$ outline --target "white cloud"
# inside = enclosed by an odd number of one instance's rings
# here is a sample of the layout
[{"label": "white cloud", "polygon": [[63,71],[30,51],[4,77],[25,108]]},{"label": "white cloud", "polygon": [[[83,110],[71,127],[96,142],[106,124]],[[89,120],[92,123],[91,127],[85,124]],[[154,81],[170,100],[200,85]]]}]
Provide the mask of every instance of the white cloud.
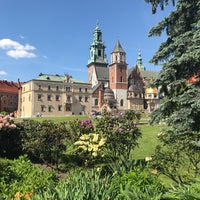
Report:
[{"label": "white cloud", "polygon": [[8,74],[4,71],[0,71],[0,75],[6,75]]},{"label": "white cloud", "polygon": [[14,41],[10,39],[3,39],[1,40],[0,41],[0,48],[7,51],[7,55],[11,57],[16,59],[23,58],[31,58],[36,57],[36,54],[35,54],[29,51],[35,50],[36,49],[35,47],[28,44],[24,45],[23,45],[18,42]]}]

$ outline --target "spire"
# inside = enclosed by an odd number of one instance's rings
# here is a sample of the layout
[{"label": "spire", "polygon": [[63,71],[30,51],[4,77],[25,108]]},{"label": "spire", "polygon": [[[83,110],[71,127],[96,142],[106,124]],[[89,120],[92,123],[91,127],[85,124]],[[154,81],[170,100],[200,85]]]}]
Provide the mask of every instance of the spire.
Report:
[{"label": "spire", "polygon": [[97,20],[96,26],[93,33],[93,40],[91,45],[90,46],[90,56],[88,62],[88,64],[94,62],[98,63],[107,64],[107,60],[106,56],[105,51],[106,46],[104,44],[102,40],[102,33],[100,28],[99,27],[99,23]]},{"label": "spire", "polygon": [[121,52],[125,53],[125,52],[122,47],[119,41],[120,40],[118,40],[113,51],[113,53],[116,52]]},{"label": "spire", "polygon": [[140,48],[139,51],[137,60],[137,64],[140,70],[145,71],[146,69],[144,65],[143,65],[141,53]]}]

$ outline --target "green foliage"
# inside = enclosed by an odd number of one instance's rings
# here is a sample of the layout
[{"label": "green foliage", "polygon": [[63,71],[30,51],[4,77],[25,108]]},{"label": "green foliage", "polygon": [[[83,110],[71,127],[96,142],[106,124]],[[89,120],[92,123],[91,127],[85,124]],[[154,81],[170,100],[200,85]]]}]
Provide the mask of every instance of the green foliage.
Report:
[{"label": "green foliage", "polygon": [[25,120],[24,123],[23,145],[25,152],[33,156],[37,159],[46,163],[53,165],[55,164],[57,168],[59,163],[62,152],[63,151],[64,151],[66,147],[65,145],[65,141],[69,135],[68,132],[66,125],[64,122],[56,123],[52,121],[42,121],[41,123],[33,120]]},{"label": "green foliage", "polygon": [[0,195],[1,199],[13,199],[11,198],[15,196],[15,194],[20,193],[22,197],[26,194],[31,192],[32,194],[38,191],[38,190],[42,190],[44,191],[48,188],[54,188],[58,180],[58,179],[53,171],[47,171],[41,168],[36,167],[28,160],[26,156],[22,156],[17,159],[13,161],[5,160],[1,159],[0,162],[0,169],[4,168],[2,173],[0,173]]},{"label": "green foliage", "polygon": [[14,159],[12,158],[17,158],[22,152],[21,138],[21,134],[20,134],[23,129],[23,126],[19,123],[14,123],[14,118],[13,118],[8,115],[7,115],[3,117],[0,117],[0,157],[9,158]]},{"label": "green foliage", "polygon": [[[157,10],[157,7],[160,6],[161,10],[164,10],[164,7],[168,5],[169,0],[144,0],[148,3],[151,3],[152,5],[152,13],[155,14]],[[171,0],[172,4],[175,5],[175,0]]]},{"label": "green foliage", "polygon": [[141,199],[160,199],[162,193],[165,191],[164,188],[158,180],[156,176],[153,174],[151,174],[147,171],[145,171],[140,168],[135,168],[135,169],[113,179],[112,181],[110,191],[111,189],[111,199],[129,200],[134,199],[138,200]]},{"label": "green foliage", "polygon": [[[169,129],[168,131],[164,132],[158,136],[161,142],[162,140],[163,147],[160,146],[162,145],[157,146],[156,151],[155,149],[155,154],[153,157],[152,166],[158,170],[158,172],[163,174],[170,178],[174,181],[179,184],[185,183],[189,181],[195,177],[199,172],[200,157],[199,150],[200,152],[200,147],[196,141],[199,141],[200,134],[196,134],[184,135],[185,134],[179,135],[175,134]],[[195,139],[194,141],[192,140]]]},{"label": "green foliage", "polygon": [[105,147],[106,151],[107,152],[115,158],[120,157],[118,156],[122,155],[128,159],[130,155],[131,150],[133,150],[138,144],[137,140],[140,136],[141,138],[141,133],[138,127],[137,128],[137,123],[140,118],[140,115],[139,115],[133,111],[129,111],[125,114],[119,113],[115,115],[109,114],[105,115],[101,118],[97,119],[96,126],[96,132],[105,136],[106,138],[106,143]]},{"label": "green foliage", "polygon": [[[158,77],[151,86],[159,88],[164,97],[163,102],[160,107],[151,114],[151,124],[163,122],[170,128],[158,137],[163,144],[164,145],[157,147],[153,161],[159,172],[163,173],[178,183],[183,183],[188,181],[199,173],[199,166],[200,158],[199,153],[200,139],[199,135],[200,131],[200,81],[199,77],[200,71],[200,24],[199,20],[200,12],[200,0],[187,0],[189,1],[176,0],[176,9],[149,31],[149,36],[160,36],[164,31],[168,39],[162,43],[150,62],[154,64],[159,64],[163,66]],[[164,2],[168,3],[168,1],[157,0],[147,1],[151,3],[155,13],[158,4],[162,6]]]},{"label": "green foliage", "polygon": [[71,200],[91,200],[110,199],[109,194],[109,186],[111,181],[111,177],[108,175],[101,175],[101,171],[96,170],[98,169],[87,170],[77,169],[72,171],[71,170],[69,174],[68,175],[66,180],[64,180],[60,181],[54,189],[48,189],[45,191],[41,191],[34,195],[31,199],[36,200],[45,199],[64,200],[62,199]]},{"label": "green foliage", "polygon": [[92,120],[90,119],[84,120],[74,119],[76,120],[69,121],[68,126],[69,124],[69,129],[73,140],[74,137],[74,141],[77,141],[80,136],[84,134],[86,134],[93,133],[94,129],[92,122]]},{"label": "green foliage", "polygon": [[170,200],[174,199],[179,200],[200,200],[200,189],[199,187],[200,181],[199,179],[195,179],[197,180],[193,180],[189,185],[183,185],[176,187],[171,187],[163,196],[165,200]]}]

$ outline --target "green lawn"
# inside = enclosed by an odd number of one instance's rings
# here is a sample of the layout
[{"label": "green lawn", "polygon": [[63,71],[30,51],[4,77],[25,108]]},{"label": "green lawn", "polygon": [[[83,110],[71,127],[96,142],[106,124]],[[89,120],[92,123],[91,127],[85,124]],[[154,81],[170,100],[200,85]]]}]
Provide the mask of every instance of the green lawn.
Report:
[{"label": "green lawn", "polygon": [[143,158],[151,156],[154,152],[154,150],[159,141],[158,142],[157,136],[160,131],[163,127],[164,126],[151,126],[147,124],[143,125],[140,125],[139,127],[142,133],[142,138],[139,139],[139,146],[135,148],[132,155],[134,159],[143,159]]}]

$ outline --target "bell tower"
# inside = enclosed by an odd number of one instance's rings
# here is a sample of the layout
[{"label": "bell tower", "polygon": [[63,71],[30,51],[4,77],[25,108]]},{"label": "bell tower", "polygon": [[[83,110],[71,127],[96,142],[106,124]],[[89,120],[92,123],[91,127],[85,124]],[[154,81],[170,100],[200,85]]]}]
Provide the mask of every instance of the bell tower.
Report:
[{"label": "bell tower", "polygon": [[115,98],[117,101],[117,105],[118,109],[123,110],[125,110],[127,107],[127,90],[128,86],[127,79],[127,71],[126,54],[121,45],[119,41],[117,41],[114,49],[111,54],[111,63],[109,66],[109,73],[110,87],[113,91],[115,96]]},{"label": "bell tower", "polygon": [[100,79],[103,77],[99,77],[97,73],[101,70],[106,71],[104,68],[107,68],[108,64],[105,52],[105,49],[106,47],[102,41],[102,33],[97,23],[96,27],[93,33],[93,40],[90,46],[90,55],[88,61],[88,66],[87,64],[88,70],[88,82],[92,84],[93,85],[95,85],[95,82],[101,81]]}]

